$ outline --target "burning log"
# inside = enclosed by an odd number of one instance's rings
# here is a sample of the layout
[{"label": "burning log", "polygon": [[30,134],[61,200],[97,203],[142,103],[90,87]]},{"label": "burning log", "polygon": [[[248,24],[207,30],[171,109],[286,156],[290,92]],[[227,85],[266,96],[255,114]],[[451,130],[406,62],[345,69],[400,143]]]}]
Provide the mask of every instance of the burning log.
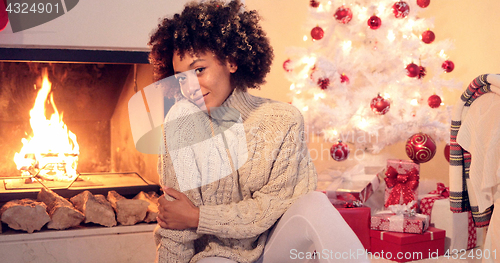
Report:
[{"label": "burning log", "polygon": [[10,201],[3,205],[0,211],[1,221],[7,224],[10,228],[18,230],[23,230],[29,233],[33,233],[36,230],[40,230],[46,223],[50,221],[50,218],[46,211],[47,207],[44,203],[35,201],[30,199],[23,199],[17,200]]},{"label": "burning log", "polygon": [[157,193],[153,192],[146,193],[142,191],[140,193],[136,195],[133,199],[140,200],[144,200],[148,202],[149,204],[147,211],[147,214],[144,220],[144,221],[148,223],[151,222],[157,222],[156,218],[158,215],[159,210],[158,209],[158,200],[159,196]]},{"label": "burning log", "polygon": [[85,223],[94,223],[109,227],[116,226],[117,224],[115,217],[115,212],[110,204],[103,195],[93,195],[89,191],[85,191],[69,199],[72,204],[80,211],[85,215]]},{"label": "burning log", "polygon": [[150,203],[144,200],[132,199],[128,199],[122,196],[115,191],[109,191],[107,198],[111,204],[115,211],[117,216],[117,221],[122,225],[133,225],[144,220],[145,219],[149,204]]},{"label": "burning log", "polygon": [[38,200],[41,201],[47,205],[47,211],[51,219],[47,226],[48,228],[53,229],[59,229],[57,230],[65,229],[79,225],[85,218],[83,213],[74,208],[73,204],[64,198],[60,196],[51,190],[47,190],[43,187],[38,194]]}]

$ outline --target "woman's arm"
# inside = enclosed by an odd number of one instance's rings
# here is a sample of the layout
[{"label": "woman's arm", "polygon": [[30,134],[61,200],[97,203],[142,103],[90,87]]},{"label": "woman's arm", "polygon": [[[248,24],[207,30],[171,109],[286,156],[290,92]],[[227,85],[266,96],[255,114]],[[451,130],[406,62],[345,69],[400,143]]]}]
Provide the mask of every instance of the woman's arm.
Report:
[{"label": "woman's arm", "polygon": [[[179,107],[179,105],[174,105],[167,116],[164,124],[163,143],[164,147],[158,161],[158,171],[161,187],[168,192],[168,189],[174,189],[179,190],[179,185],[176,170],[174,167],[173,161],[179,162],[176,164],[181,166],[185,165],[192,169],[197,169],[193,163],[187,164],[181,162],[188,161],[194,160],[194,154],[189,148],[183,149],[168,150],[167,139],[178,138],[186,140],[180,137],[186,135],[182,133],[183,129],[191,129],[188,123],[184,123],[188,127],[172,127],[171,124],[177,124],[179,122],[171,121],[187,114],[184,107]],[[189,262],[195,253],[194,244],[194,240],[198,239],[201,235],[197,234],[195,227],[188,228],[172,227],[165,228],[161,219],[158,222],[160,227],[155,228],[155,239],[157,247],[157,262]],[[190,202],[193,207],[195,204],[200,205],[201,201],[196,191],[189,191],[189,198],[184,195],[186,200]],[[177,200],[171,196],[160,196],[159,203]]]},{"label": "woman's arm", "polygon": [[261,169],[262,173],[256,176],[269,177],[268,183],[252,194],[252,198],[235,203],[224,205],[206,205],[200,206],[200,213],[197,233],[215,235],[222,238],[234,238],[239,239],[255,237],[272,227],[294,201],[300,196],[316,188],[316,172],[308,152],[304,136],[303,119],[297,110],[291,119],[291,124],[286,134],[279,143],[265,141],[264,152],[270,155],[275,149],[279,149],[278,155],[270,160],[270,156],[261,156],[260,163],[267,161],[271,169],[266,171],[260,167],[255,167],[251,169]]}]

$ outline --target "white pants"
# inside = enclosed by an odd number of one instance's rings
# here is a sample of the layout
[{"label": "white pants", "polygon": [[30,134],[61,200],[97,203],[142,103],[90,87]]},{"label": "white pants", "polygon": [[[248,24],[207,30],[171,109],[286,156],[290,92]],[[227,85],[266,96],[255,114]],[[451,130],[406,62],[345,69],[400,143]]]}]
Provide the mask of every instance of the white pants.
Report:
[{"label": "white pants", "polygon": [[[342,261],[347,262],[370,262],[361,243],[355,234],[347,224],[340,214],[330,202],[324,193],[316,192],[311,192],[297,200],[284,214],[274,227],[266,244],[263,254],[256,263],[316,262],[327,263]],[[200,260],[199,263],[235,263],[234,261],[223,258],[213,257]],[[314,249],[318,254],[313,254]]]}]

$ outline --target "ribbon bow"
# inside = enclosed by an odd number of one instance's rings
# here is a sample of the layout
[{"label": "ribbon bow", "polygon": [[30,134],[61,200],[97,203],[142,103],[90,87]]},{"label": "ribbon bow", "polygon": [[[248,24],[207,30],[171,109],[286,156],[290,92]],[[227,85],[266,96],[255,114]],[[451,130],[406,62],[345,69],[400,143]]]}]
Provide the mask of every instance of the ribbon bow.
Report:
[{"label": "ribbon bow", "polygon": [[385,174],[386,175],[385,180],[387,187],[392,189],[388,198],[385,204],[385,208],[391,205],[399,204],[402,195],[404,205],[410,202],[415,200],[414,193],[418,186],[419,182],[419,175],[417,169],[413,168],[405,174],[399,174],[395,168],[391,166],[387,170]]},{"label": "ribbon bow", "polygon": [[407,204],[403,204],[389,205],[387,208],[393,213],[397,215],[401,215],[414,216],[416,215],[416,210],[413,208],[411,208],[415,205],[415,201],[411,201]]},{"label": "ribbon bow", "polygon": [[406,229],[408,220],[415,220],[422,221],[422,232],[426,230],[429,225],[429,216],[416,213],[416,211],[414,208],[416,204],[416,201],[411,201],[407,204],[403,204],[389,205],[386,210],[376,213],[372,219],[372,228],[373,230],[374,223],[373,218],[375,218],[375,223],[377,220],[377,218],[384,218],[389,220],[388,229],[384,229],[382,230],[401,232],[408,232],[415,233],[417,232],[412,232],[410,228]]},{"label": "ribbon bow", "polygon": [[449,187],[444,187],[446,186],[442,183],[437,183],[437,189],[430,192],[428,193],[431,194],[436,194],[445,198],[448,198],[450,194],[449,193]]}]

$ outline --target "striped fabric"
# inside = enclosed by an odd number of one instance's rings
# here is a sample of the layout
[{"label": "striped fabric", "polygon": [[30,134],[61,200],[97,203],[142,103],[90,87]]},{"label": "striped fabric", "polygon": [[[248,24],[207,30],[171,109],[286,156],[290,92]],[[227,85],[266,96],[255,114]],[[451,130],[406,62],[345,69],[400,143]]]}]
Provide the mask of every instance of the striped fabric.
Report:
[{"label": "striped fabric", "polygon": [[461,120],[466,114],[471,104],[480,96],[491,91],[491,86],[486,80],[487,74],[478,77],[471,82],[461,97],[461,101],[456,105],[453,113],[451,125],[450,148],[450,208],[452,212],[459,213],[468,211],[472,211],[474,222],[477,227],[484,227],[488,225],[490,220],[493,209],[493,205],[489,207],[484,211],[479,211],[478,206],[473,194],[468,193],[473,191],[469,176],[469,170],[471,162],[471,154],[463,149],[457,142],[457,135],[461,125]]}]

